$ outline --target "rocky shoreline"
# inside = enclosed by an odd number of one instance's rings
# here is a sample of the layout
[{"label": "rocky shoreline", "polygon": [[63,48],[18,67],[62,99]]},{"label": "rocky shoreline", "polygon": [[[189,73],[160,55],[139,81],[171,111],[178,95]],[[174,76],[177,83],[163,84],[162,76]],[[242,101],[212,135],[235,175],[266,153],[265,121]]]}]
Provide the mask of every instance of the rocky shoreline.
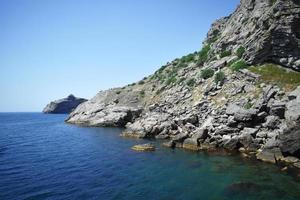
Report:
[{"label": "rocky shoreline", "polygon": [[172,148],[183,148],[196,151],[205,150],[211,151],[222,150],[240,152],[247,157],[255,157],[259,160],[276,164],[281,163],[294,168],[300,168],[300,72],[300,38],[299,34],[300,4],[297,0],[279,0],[275,1],[263,0],[246,1],[242,0],[236,11],[231,15],[218,21],[213,24],[201,51],[190,54],[166,64],[152,75],[140,81],[121,88],[116,88],[100,92],[92,99],[78,106],[69,116],[66,122],[88,126],[102,126],[125,127],[122,136],[140,138],[154,138],[158,140],[168,140],[163,145]]}]

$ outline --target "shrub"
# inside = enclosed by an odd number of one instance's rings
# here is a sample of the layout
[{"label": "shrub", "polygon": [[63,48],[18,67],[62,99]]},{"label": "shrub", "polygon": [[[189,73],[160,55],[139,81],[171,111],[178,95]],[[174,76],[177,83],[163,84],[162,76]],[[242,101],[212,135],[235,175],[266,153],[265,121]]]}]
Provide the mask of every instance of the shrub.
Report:
[{"label": "shrub", "polygon": [[271,4],[274,5],[277,1],[278,0],[271,0]]},{"label": "shrub", "polygon": [[141,97],[144,97],[145,95],[145,91],[143,90],[141,90],[139,94],[140,94]]},{"label": "shrub", "polygon": [[208,56],[208,52],[210,51],[210,45],[205,45],[207,46],[204,46],[200,52],[198,54],[198,60],[197,64],[199,65],[203,65],[207,60]]},{"label": "shrub", "polygon": [[179,68],[184,68],[188,66],[188,64],[181,62],[176,66]]},{"label": "shrub", "polygon": [[231,51],[223,51],[220,55],[221,58],[223,58],[231,55]]},{"label": "shrub", "polygon": [[225,76],[224,72],[220,71],[221,72],[217,72],[215,75],[215,79],[214,77],[215,84],[216,83],[219,84],[217,83],[223,84],[225,80]]},{"label": "shrub", "polygon": [[230,66],[230,67],[233,71],[237,71],[241,69],[247,68],[248,66],[248,64],[243,60],[239,60],[237,61]]},{"label": "shrub", "polygon": [[187,86],[192,87],[195,85],[195,80],[196,79],[192,78],[190,79],[186,82]]},{"label": "shrub", "polygon": [[195,58],[194,54],[190,54],[186,56],[183,56],[181,59],[182,62],[186,63],[194,61],[194,56]]},{"label": "shrub", "polygon": [[253,105],[249,100],[245,105],[244,108],[247,109],[251,109]]},{"label": "shrub", "polygon": [[140,80],[138,83],[140,85],[142,85],[146,82],[144,80]]},{"label": "shrub", "polygon": [[207,79],[213,76],[214,74],[214,70],[212,69],[205,69],[201,71],[201,78],[206,79]]},{"label": "shrub", "polygon": [[177,83],[181,83],[185,81],[187,79],[185,77],[181,77],[177,82]]},{"label": "shrub", "polygon": [[236,54],[239,58],[243,58],[241,57],[243,56],[245,52],[245,48],[241,46],[242,47],[240,47],[237,49]]},{"label": "shrub", "polygon": [[171,84],[176,83],[177,80],[175,76],[173,76],[169,78],[166,80],[166,85],[170,85]]},{"label": "shrub", "polygon": [[135,83],[130,83],[132,84],[128,84],[128,86],[133,86],[137,84]]}]

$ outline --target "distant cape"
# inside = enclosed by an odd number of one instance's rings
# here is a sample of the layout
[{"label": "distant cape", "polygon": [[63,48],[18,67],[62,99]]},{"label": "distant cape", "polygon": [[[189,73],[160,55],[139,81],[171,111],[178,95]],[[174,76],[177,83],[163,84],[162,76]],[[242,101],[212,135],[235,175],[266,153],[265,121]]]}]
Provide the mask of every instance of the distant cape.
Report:
[{"label": "distant cape", "polygon": [[67,114],[72,112],[77,106],[86,101],[88,100],[83,98],[78,98],[71,94],[68,97],[51,102],[43,109],[43,113],[56,114]]}]

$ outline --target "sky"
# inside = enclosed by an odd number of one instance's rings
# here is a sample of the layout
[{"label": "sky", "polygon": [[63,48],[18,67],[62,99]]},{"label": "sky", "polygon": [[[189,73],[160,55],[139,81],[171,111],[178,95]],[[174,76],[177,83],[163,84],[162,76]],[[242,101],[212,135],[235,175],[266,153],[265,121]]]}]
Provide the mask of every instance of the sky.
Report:
[{"label": "sky", "polygon": [[127,85],[153,73],[162,65],[176,58],[201,49],[202,43],[211,25],[216,19],[231,14],[236,8],[240,0],[86,0],[0,0],[0,112],[40,112],[46,104],[53,100],[63,98],[70,94],[81,97],[90,98],[101,90]]}]

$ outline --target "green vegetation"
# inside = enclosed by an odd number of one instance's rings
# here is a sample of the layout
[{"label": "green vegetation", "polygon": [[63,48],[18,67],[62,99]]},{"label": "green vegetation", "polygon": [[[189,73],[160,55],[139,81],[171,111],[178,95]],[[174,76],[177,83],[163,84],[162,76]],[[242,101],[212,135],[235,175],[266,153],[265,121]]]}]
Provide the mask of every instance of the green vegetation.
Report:
[{"label": "green vegetation", "polygon": [[169,78],[166,80],[166,85],[170,85],[171,84],[176,83],[177,80],[175,76],[173,76]]},{"label": "green vegetation", "polygon": [[202,77],[200,78],[207,79],[213,76],[214,74],[214,70],[209,68],[207,69],[202,70],[200,76]]},{"label": "green vegetation", "polygon": [[239,71],[241,69],[247,68],[248,66],[248,64],[243,60],[239,60],[230,65],[230,68],[234,71]]},{"label": "green vegetation", "polygon": [[181,77],[177,82],[179,84],[185,81],[187,79],[185,77]]},{"label": "green vegetation", "polygon": [[145,91],[143,90],[141,90],[139,94],[140,94],[141,97],[144,97],[145,95]]},{"label": "green vegetation", "polygon": [[241,47],[238,48],[236,52],[236,55],[241,59],[245,52],[245,48],[241,46]]},{"label": "green vegetation", "polygon": [[173,61],[171,65],[164,65],[151,76],[150,80],[160,80],[161,84],[162,83],[170,84],[176,82],[175,77],[177,76],[178,72],[180,69],[188,67],[188,64],[192,62],[194,62],[195,58],[198,53],[199,52],[195,52],[183,57],[179,59],[178,58]]},{"label": "green vegetation", "polygon": [[278,0],[271,0],[271,4],[274,5],[277,1]]},{"label": "green vegetation", "polygon": [[246,109],[251,109],[253,105],[249,100],[244,107]]},{"label": "green vegetation", "polygon": [[192,78],[188,80],[187,79],[186,85],[190,87],[193,87],[195,84],[195,80],[196,79]]},{"label": "green vegetation", "polygon": [[128,86],[133,86],[137,84],[135,83],[130,83],[132,84],[128,84]]},{"label": "green vegetation", "polygon": [[225,76],[224,72],[220,71],[221,72],[217,72],[215,75],[215,76],[214,80],[216,84],[221,83],[219,84],[223,84],[225,80]]},{"label": "green vegetation", "polygon": [[207,46],[204,46],[200,52],[198,54],[198,60],[197,65],[201,66],[206,62],[208,57],[208,53],[210,50],[210,45],[205,45]]},{"label": "green vegetation", "polygon": [[231,55],[232,54],[231,51],[223,51],[220,55],[221,58],[223,58]]},{"label": "green vegetation", "polygon": [[211,44],[215,42],[219,39],[220,35],[220,31],[216,29],[216,30],[213,31],[213,36],[209,41],[208,39],[208,44]]},{"label": "green vegetation", "polygon": [[188,63],[194,61],[195,55],[193,54],[189,54],[186,56],[184,56],[179,60],[184,63]]},{"label": "green vegetation", "polygon": [[142,85],[146,82],[144,80],[140,80],[138,83],[140,85]]},{"label": "green vegetation", "polygon": [[261,80],[265,82],[276,84],[284,89],[288,91],[290,91],[294,89],[298,86],[300,85],[300,72],[297,72],[285,69],[277,65],[273,64],[264,64],[266,65],[250,67],[249,69],[254,73],[261,75]]}]

